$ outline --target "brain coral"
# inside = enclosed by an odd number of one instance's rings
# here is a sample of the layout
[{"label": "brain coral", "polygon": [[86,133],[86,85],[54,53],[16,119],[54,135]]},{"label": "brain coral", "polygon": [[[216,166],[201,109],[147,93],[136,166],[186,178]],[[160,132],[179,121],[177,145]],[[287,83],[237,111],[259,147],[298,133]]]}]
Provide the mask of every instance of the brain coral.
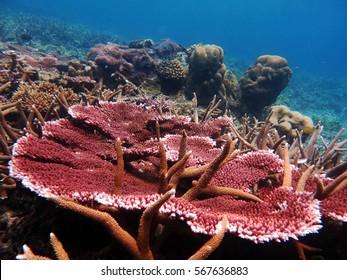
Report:
[{"label": "brain coral", "polygon": [[277,97],[286,86],[291,78],[292,72],[288,65],[287,60],[282,57],[274,55],[264,55],[257,58],[255,66],[250,67],[243,76],[239,80],[241,92],[241,102],[247,107],[250,112],[257,116],[261,114],[264,107],[268,106],[275,102]]}]

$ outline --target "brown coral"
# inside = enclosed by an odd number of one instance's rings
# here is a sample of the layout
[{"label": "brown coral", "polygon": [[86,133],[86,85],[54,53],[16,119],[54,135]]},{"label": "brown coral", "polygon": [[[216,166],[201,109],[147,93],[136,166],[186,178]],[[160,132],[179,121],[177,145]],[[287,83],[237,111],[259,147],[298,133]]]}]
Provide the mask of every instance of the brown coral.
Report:
[{"label": "brown coral", "polygon": [[310,117],[302,115],[302,114],[296,111],[292,111],[285,106],[272,106],[271,109],[272,114],[270,118],[270,122],[275,125],[279,132],[290,137],[296,137],[296,129],[300,131],[303,130],[305,133],[310,134],[314,132],[314,126],[312,121]]},{"label": "brown coral", "polygon": [[189,60],[189,68],[188,81],[186,89],[186,93],[190,98],[195,91],[200,106],[201,105],[208,105],[215,95],[219,99],[223,101],[222,107],[223,107],[232,100],[234,100],[234,95],[237,95],[238,85],[233,82],[237,79],[233,79],[231,71],[227,71],[226,66],[224,63],[224,52],[221,47],[214,45],[194,45],[187,51],[190,55]]},{"label": "brown coral", "polygon": [[18,89],[14,94],[12,98],[13,101],[20,100],[21,98],[23,107],[27,111],[31,111],[33,105],[41,112],[47,112],[51,105],[55,100],[57,96],[63,95],[69,105],[75,104],[78,100],[78,96],[70,89],[67,89],[48,82],[43,82],[37,85],[35,84],[30,85],[26,84],[20,85]]},{"label": "brown coral", "polygon": [[175,93],[182,87],[184,82],[185,82],[187,75],[187,69],[183,66],[179,60],[175,59],[173,60],[165,60],[159,63],[157,70],[157,74],[161,82],[161,86],[163,91],[166,93]]},{"label": "brown coral", "polygon": [[250,67],[243,76],[239,80],[242,95],[241,98],[241,102],[245,105],[250,112],[257,116],[260,116],[264,108],[274,103],[281,92],[286,86],[291,78],[292,72],[288,65],[288,63],[286,59],[282,57],[274,55],[264,55],[257,58],[255,66]]}]

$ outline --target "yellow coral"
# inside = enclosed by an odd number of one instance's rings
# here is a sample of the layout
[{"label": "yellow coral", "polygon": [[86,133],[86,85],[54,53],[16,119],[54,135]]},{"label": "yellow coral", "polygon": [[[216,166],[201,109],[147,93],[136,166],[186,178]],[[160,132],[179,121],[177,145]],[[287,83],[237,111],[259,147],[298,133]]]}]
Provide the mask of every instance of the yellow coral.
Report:
[{"label": "yellow coral", "polygon": [[31,111],[33,105],[41,112],[47,112],[52,103],[59,94],[62,94],[70,105],[77,102],[78,98],[76,94],[70,89],[67,89],[48,82],[42,82],[39,84],[34,84],[30,85],[28,84],[24,84],[20,85],[16,92],[14,94],[12,98],[13,101],[22,100],[22,104],[23,108],[27,111]]},{"label": "yellow coral", "polygon": [[296,136],[296,130],[303,130],[305,133],[310,134],[314,132],[314,128],[313,123],[310,117],[302,115],[302,114],[296,111],[292,111],[285,106],[279,105],[281,106],[273,106],[271,109],[272,114],[270,120],[270,122],[276,126],[279,131],[292,137]]}]

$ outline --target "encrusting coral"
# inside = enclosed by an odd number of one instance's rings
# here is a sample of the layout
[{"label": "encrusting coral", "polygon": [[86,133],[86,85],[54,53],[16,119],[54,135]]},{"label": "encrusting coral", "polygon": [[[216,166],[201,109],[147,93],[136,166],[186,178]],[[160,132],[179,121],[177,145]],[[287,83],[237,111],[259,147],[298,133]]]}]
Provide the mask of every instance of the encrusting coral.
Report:
[{"label": "encrusting coral", "polygon": [[286,59],[282,57],[274,55],[264,55],[257,58],[255,65],[251,67],[245,72],[244,76],[239,79],[241,94],[241,103],[247,106],[247,111],[258,117],[260,117],[264,108],[274,103],[278,96],[288,83],[292,75],[292,71],[289,67]]}]

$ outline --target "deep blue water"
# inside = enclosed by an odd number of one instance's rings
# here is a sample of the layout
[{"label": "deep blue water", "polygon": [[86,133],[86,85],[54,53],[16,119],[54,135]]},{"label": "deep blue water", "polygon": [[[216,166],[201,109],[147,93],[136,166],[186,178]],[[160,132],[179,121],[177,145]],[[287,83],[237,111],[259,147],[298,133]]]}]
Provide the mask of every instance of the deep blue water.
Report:
[{"label": "deep blue water", "polygon": [[286,58],[294,72],[305,72],[336,76],[347,77],[347,0],[341,0],[198,0],[168,0],[164,1],[146,0],[129,0],[125,1],[111,0],[57,0],[53,1],[41,0],[0,0],[3,7],[11,7],[39,15],[43,15],[58,18],[68,23],[81,24],[101,30],[114,33],[128,40],[143,38],[151,38],[156,41],[165,38],[170,38],[187,47],[198,42],[220,45],[224,50],[226,55],[252,62],[261,54],[277,54]]}]

